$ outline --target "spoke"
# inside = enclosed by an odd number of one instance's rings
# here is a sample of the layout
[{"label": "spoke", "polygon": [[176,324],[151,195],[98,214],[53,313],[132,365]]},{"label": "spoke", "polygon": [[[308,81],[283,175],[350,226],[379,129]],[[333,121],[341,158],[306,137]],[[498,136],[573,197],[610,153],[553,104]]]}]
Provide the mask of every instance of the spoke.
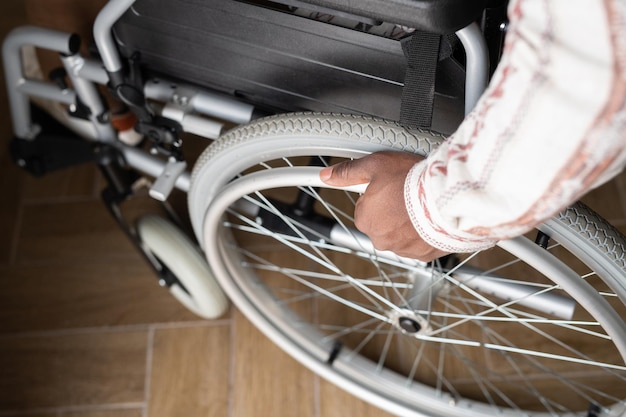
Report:
[{"label": "spoke", "polygon": [[[413,339],[409,337],[403,337],[399,340],[404,341],[403,345],[409,349],[414,353],[409,353],[413,358],[411,370],[406,379],[406,387],[411,387],[415,382],[420,383],[419,380],[414,379],[417,372],[420,368],[426,368],[432,372],[435,376],[437,373],[437,368],[424,352],[425,348],[429,345],[425,343],[416,344],[412,342]],[[462,397],[452,382],[448,380],[445,376],[442,376],[441,383],[452,396],[456,400]]]},{"label": "spoke", "polygon": [[[529,318],[519,318],[484,316],[478,313],[474,316],[469,314],[455,313],[449,313],[445,314],[450,317],[457,317],[463,319],[468,319],[475,322],[484,321],[513,322],[522,323],[551,324],[596,337],[607,340],[611,340],[610,336],[577,326],[593,326],[600,327],[599,323],[595,321],[572,321],[548,319],[515,309],[509,309],[510,312],[520,315],[526,316]],[[430,312],[434,316],[444,316],[445,313],[435,312]],[[462,297],[454,297],[455,300],[462,300]],[[424,312],[417,310],[417,313],[423,314]]]},{"label": "spoke", "polygon": [[351,302],[328,291],[318,286],[312,284],[308,281],[297,276],[283,272],[284,275],[291,278],[300,283],[318,292],[323,295],[340,303],[348,307],[380,320],[382,322],[389,322],[389,318],[386,316],[377,313],[371,310],[366,309],[355,303]]},{"label": "spoke", "polygon": [[[596,363],[598,367],[605,368],[602,363],[591,360],[587,356],[561,341],[546,333],[537,329],[532,326],[529,326],[522,322],[521,324],[525,325],[530,330],[536,333],[549,340],[555,344],[579,356],[583,357],[588,359],[581,359],[574,358],[577,362],[589,364]],[[500,335],[497,335],[498,338],[504,341],[510,346],[505,346],[503,350],[514,349],[519,349],[510,342],[504,338]],[[626,367],[618,365],[613,365],[608,368],[616,368],[622,370],[623,368],[626,369]],[[484,329],[490,333],[488,334],[493,334],[492,330],[488,328],[484,328],[483,324],[476,323]],[[606,369],[605,372],[609,372],[614,376],[616,376],[622,379],[626,380],[626,377],[621,377]],[[559,355],[553,355],[553,358],[561,357],[566,358],[570,358],[565,356]],[[603,338],[610,340],[610,338],[602,334],[598,334]],[[535,356],[541,356],[543,352],[536,352],[539,354]],[[545,372],[547,368],[542,368]],[[594,332],[593,335],[599,335]],[[573,329],[579,331],[581,329]],[[484,343],[483,346],[487,346]],[[468,308],[470,306],[465,306]]]},{"label": "spoke", "polygon": [[[260,192],[255,193],[262,201],[265,208],[270,210],[273,214],[277,216],[284,222],[302,239],[302,243],[311,248],[320,258],[316,258],[307,251],[299,250],[299,252],[321,264],[337,274],[342,276],[349,282],[355,285],[355,287],[361,290],[362,294],[368,298],[376,299],[383,304],[387,305],[391,310],[401,310],[395,304],[388,301],[388,299],[373,291],[349,275],[343,274],[339,268],[327,257],[323,254],[317,246],[303,235],[299,228],[294,225],[294,221],[288,217],[283,215],[268,199],[264,197]],[[251,226],[261,227],[244,216],[238,215],[239,218],[247,223]],[[279,235],[265,228],[262,229],[267,230],[270,236],[277,238]],[[392,287],[401,300],[403,298],[393,284]],[[311,188],[308,190],[319,199],[319,195]],[[385,277],[385,274],[380,267],[377,267],[383,277]],[[385,278],[391,285],[392,281],[387,278]],[[336,217],[334,218],[339,222],[342,222]],[[287,242],[285,239],[280,241]],[[289,247],[295,248],[294,245]],[[341,223],[344,228],[346,226]]]},{"label": "spoke", "polygon": [[[518,316],[517,318],[508,307],[518,303],[522,300],[529,297],[536,296],[549,292],[556,288],[558,286],[553,286],[525,296],[521,298],[512,300],[506,303],[498,305],[492,302],[481,295],[480,296],[480,300],[487,303],[490,308],[479,313],[474,317],[478,317],[498,311],[504,314],[515,321],[527,326],[531,325],[520,321]],[[468,318],[462,319],[453,323],[448,326],[438,330],[435,334],[446,330],[451,327],[455,327],[475,319],[472,317]],[[467,288],[460,285],[456,286],[466,291],[467,291]],[[476,292],[472,290],[472,294],[473,296]],[[462,283],[456,281],[460,284]]]},{"label": "spoke", "polygon": [[380,330],[386,323],[381,322],[375,327],[375,331],[374,331],[369,334],[364,338],[361,341],[357,347],[350,352],[347,356],[347,360],[349,361],[353,359],[373,338],[375,335],[379,334]]},{"label": "spoke", "polygon": [[[470,294],[491,308],[479,314],[487,314],[497,310],[508,316],[514,316],[508,312],[503,307],[510,303],[502,305],[496,304],[461,282],[451,276],[456,270],[460,268],[472,258],[480,252],[474,252],[471,256],[451,270],[442,277],[448,280],[458,288],[459,288]],[[449,327],[454,327],[464,323],[472,319],[462,319],[446,327],[439,329],[435,334],[448,330]],[[515,301],[510,302],[512,305]]]},{"label": "spoke", "polygon": [[[310,289],[318,292],[323,295],[348,307],[363,313],[384,322],[389,322],[390,320],[388,317],[367,309],[357,304],[347,300],[325,289],[314,284],[307,280],[280,267],[265,260],[260,260],[260,261],[274,270],[295,281],[302,284]],[[238,249],[240,248],[236,247],[234,248]]]},{"label": "spoke", "polygon": [[[353,250],[348,248],[323,241],[314,241],[305,238],[303,239],[296,237],[273,232],[269,231],[265,232],[256,223],[248,219],[246,222],[252,226],[246,226],[225,221],[223,226],[249,233],[270,237],[277,235],[282,237],[282,239],[295,243],[308,244],[323,249],[331,250],[339,253],[350,254],[364,260],[371,261],[372,254]],[[420,265],[407,265],[401,261],[391,259],[384,257],[380,257],[376,259],[379,264],[384,264],[389,266],[401,268],[407,271],[423,270]],[[235,216],[241,216],[243,215],[228,211]],[[402,284],[393,283],[397,286]],[[403,288],[401,286],[397,288]]]},{"label": "spoke", "polygon": [[[273,232],[268,229],[259,227],[258,224],[243,216],[241,220],[249,224],[249,226],[228,222],[224,222],[224,226],[237,230],[253,234],[270,237],[277,236],[281,236],[281,239],[294,243],[306,244],[308,243],[322,249],[332,250],[339,253],[349,254],[353,252],[352,250],[339,246],[334,245],[323,241],[312,241],[309,239],[296,237]],[[230,213],[238,217],[242,215],[232,212]]]},{"label": "spoke", "polygon": [[[319,298],[320,294],[314,292],[310,292],[306,293],[303,291],[299,291],[297,297],[293,297],[289,299],[282,299],[275,301],[282,305],[290,303],[296,301],[302,301]],[[326,289],[327,292],[334,293],[353,287],[349,284],[343,284],[345,285],[340,285]],[[268,285],[268,288],[272,288],[284,293],[288,293],[292,294],[297,292],[290,289]],[[349,301],[349,302],[359,306],[364,309],[373,308],[371,305],[366,305],[366,304],[354,301]],[[385,312],[388,310],[382,310],[381,308],[380,312]],[[346,299],[344,296],[340,298]]]},{"label": "spoke", "polygon": [[[538,323],[545,323],[547,319],[535,318],[536,319],[528,318],[525,319],[516,317],[509,313],[507,318],[495,317],[488,317],[484,315],[497,310],[502,312],[502,308],[517,301],[517,299],[502,306],[496,306],[475,315],[463,317],[463,315],[456,315],[464,319],[453,324],[457,325],[464,321],[477,319],[484,320],[516,321],[521,324]],[[454,344],[474,346],[480,346],[480,343],[464,340],[434,337],[431,335],[428,336],[420,335],[416,337],[421,340],[450,344]],[[566,357],[562,355],[552,355],[551,358],[562,358],[563,360],[574,361],[579,363],[590,364],[596,363],[596,366],[607,367],[606,364],[598,363],[589,360]],[[280,272],[294,279],[296,272],[300,274],[304,271],[281,268],[273,265],[270,269]],[[551,321],[555,324],[567,324],[590,325],[598,323],[585,322],[579,323],[573,321]],[[500,349],[504,351],[527,352],[533,352],[528,350],[512,347],[500,346]],[[348,282],[362,288],[364,284],[359,280],[352,278],[347,278]],[[453,313],[438,313],[430,311],[434,315],[453,317]],[[319,292],[323,293],[337,301],[341,297],[335,296],[329,296],[330,293],[324,290]],[[305,256],[311,257],[307,251],[301,251],[295,245],[291,247],[297,250],[301,253],[304,252]],[[331,274],[317,274],[318,277],[330,278]],[[265,229],[268,235],[276,238],[276,234]],[[446,326],[436,331],[439,332],[450,329],[450,326]],[[498,349],[496,344],[489,344],[489,349]],[[622,370],[626,368],[620,366],[612,365],[614,369]],[[341,277],[334,278],[340,281],[346,281],[346,276]],[[544,289],[544,291],[548,291],[557,287],[553,286]],[[359,306],[358,310],[364,312],[369,311]],[[544,356],[549,355],[535,352],[536,356]],[[379,315],[377,318],[387,321],[387,318]],[[299,282],[307,282],[303,278],[298,277]],[[450,279],[449,275],[454,271],[450,271],[445,278]],[[310,273],[305,276],[313,277],[315,274]],[[348,303],[354,307],[357,307],[354,303]],[[343,304],[346,304],[346,300],[341,299]],[[375,297],[380,299],[378,293]],[[313,257],[316,262],[318,258]],[[597,334],[603,337],[608,337],[603,335]],[[489,302],[483,299],[482,302]],[[279,237],[277,240],[282,241]],[[320,263],[325,266],[323,262]],[[320,291],[322,289],[318,287]],[[391,281],[387,278],[390,283]]]},{"label": "spoke", "polygon": [[[423,355],[426,345],[425,343],[421,343],[419,346],[418,352],[416,354],[414,358],[412,367],[410,372],[408,376],[406,386],[410,386],[414,380],[419,365],[422,359]],[[411,342],[410,347],[414,347],[414,343],[413,345]]]},{"label": "spoke", "polygon": [[[439,360],[437,374],[437,392],[441,393],[441,386],[443,378],[443,371],[445,355],[445,349],[444,345],[440,345],[439,348]],[[444,317],[444,323],[443,321],[444,326],[446,325],[447,321],[447,317]],[[443,334],[445,335],[443,336],[447,336],[447,332]],[[447,313],[447,307],[445,307],[446,311]]]},{"label": "spoke", "polygon": [[[302,277],[321,279],[329,281],[346,282],[344,278],[336,275],[306,270],[273,266],[263,264],[243,263],[243,266],[272,271],[285,271],[296,274]],[[369,279],[365,278],[358,279],[354,278],[362,284],[373,287],[377,287],[398,286],[398,285],[392,282],[391,283],[372,278]],[[410,284],[402,284],[398,287],[408,287]],[[243,251],[242,253],[248,254]]]},{"label": "spoke", "polygon": [[[240,220],[248,224],[248,226],[256,228],[265,231],[261,234],[275,239],[279,242],[317,263],[318,264],[340,275],[341,275],[341,270],[331,263],[328,263],[296,245],[291,241],[284,238],[284,235],[277,233],[265,228],[248,218],[235,212],[229,211],[229,213],[235,216]],[[303,238],[297,242],[307,243],[310,240]],[[226,227],[231,223],[225,223]]]},{"label": "spoke", "polygon": [[[612,292],[598,291],[599,294],[605,297],[618,297],[616,293]],[[594,276],[597,276],[597,273],[593,271],[586,274],[582,275],[581,276],[582,279],[587,280],[587,278]]]},{"label": "spoke", "polygon": [[[569,387],[572,391],[578,394],[588,402],[593,404],[594,400],[585,392],[590,392],[603,397],[611,401],[616,402],[620,401],[620,399],[599,391],[590,386],[570,379],[566,376],[557,373],[538,362],[534,358],[522,356],[523,360],[530,363],[537,369],[551,376],[565,386]],[[560,409],[565,410],[563,406],[555,403],[548,399],[544,399],[512,358],[507,352],[498,352],[502,355],[519,377],[525,384],[528,392],[537,398],[542,398],[542,402],[548,409],[552,408],[545,403],[545,401]],[[509,346],[515,345],[501,335],[494,332],[491,328],[485,327],[483,323],[478,323],[486,336],[493,342],[499,341]],[[607,373],[623,381],[626,381],[626,376],[622,376],[609,369],[601,368],[604,375]],[[470,305],[464,303],[468,310],[472,310]],[[493,370],[487,369],[488,372],[494,374]],[[455,306],[450,307],[457,309]],[[510,377],[505,378],[510,380]]]},{"label": "spoke", "polygon": [[621,371],[626,371],[626,366],[583,359],[561,355],[552,354],[544,352],[540,352],[532,350],[524,349],[493,344],[483,344],[485,348],[496,350],[540,357],[582,364],[604,368],[615,369]]},{"label": "spoke", "polygon": [[[377,260],[373,258],[372,262],[379,272],[380,277],[384,278],[384,281],[388,283],[395,294],[398,300],[398,303],[402,305],[407,305],[407,301],[403,294],[400,293],[397,286],[393,285],[393,282],[387,274],[381,267]],[[387,290],[389,286],[382,286],[385,293],[385,298],[389,299],[390,297]]]},{"label": "spoke", "polygon": [[[552,408],[546,402],[546,400],[528,378],[513,359],[508,355],[503,355],[507,362],[524,383],[525,387],[524,390],[536,398],[540,398],[541,403],[552,413]],[[476,323],[481,329],[488,340],[495,341],[496,337],[501,337],[500,335],[495,333],[491,328],[487,327],[481,322]],[[504,382],[510,378],[495,372],[490,367],[485,369],[488,374],[495,375]],[[507,396],[502,393],[501,398],[511,407],[519,410],[519,407]],[[463,302],[463,303],[468,311],[473,312],[470,304]],[[540,369],[546,370],[543,366],[536,363],[535,365]],[[557,375],[557,378],[561,380],[563,378]],[[457,310],[457,308],[451,305],[453,309]],[[471,367],[473,369],[475,365]]]},{"label": "spoke", "polygon": [[[297,187],[300,191],[304,192],[310,196],[315,198],[327,211],[335,220],[339,224],[344,225],[343,221],[334,213],[337,213],[343,218],[353,223],[354,221],[353,216],[338,208],[334,205],[327,202],[326,199],[320,197],[319,193],[309,187]],[[348,196],[350,193],[346,191],[341,191]],[[352,201],[352,208],[355,205],[355,201]]]},{"label": "spoke", "polygon": [[[313,188],[308,187],[310,190],[313,197],[322,204],[322,205],[329,214],[345,232],[349,234],[359,245],[363,252],[367,252],[366,248],[360,245],[360,240],[356,237],[352,228],[347,227],[343,221],[338,217],[334,209],[332,209],[325,199],[321,198],[317,192]],[[386,281],[391,282],[384,271],[380,267],[377,261],[378,257],[375,254],[370,257],[371,262],[375,265],[380,274]],[[390,286],[404,305],[407,302],[394,285]],[[355,221],[352,217],[345,215],[351,222]],[[349,194],[345,191],[343,191],[344,194]]]},{"label": "spoke", "polygon": [[295,221],[292,219],[286,216],[271,203],[263,194],[259,192],[255,192],[255,195],[261,199],[270,209],[272,213],[278,217],[293,231],[302,239],[306,240],[308,247],[320,257],[320,259],[324,260],[324,263],[328,265],[333,265],[330,269],[340,274],[341,274],[340,269],[318,248],[314,245],[309,244],[310,240],[306,239],[304,235],[300,229],[294,225]]},{"label": "spoke", "polygon": [[339,330],[334,333],[325,336],[322,340],[322,342],[326,342],[329,340],[334,340],[346,335],[356,333],[361,333],[367,331],[369,334],[374,333],[379,334],[383,334],[394,333],[393,328],[391,331],[383,332],[379,331],[380,325],[375,329],[369,329],[366,327],[379,322],[377,319],[369,319],[367,320],[355,325],[347,327],[345,326],[333,326],[324,324],[320,324],[318,327],[325,330]]},{"label": "spoke", "polygon": [[[616,402],[621,401],[621,399],[608,395],[586,384],[579,382],[573,380],[566,375],[556,372],[537,361],[535,358],[523,356],[522,359],[531,364],[537,369],[552,377],[556,380],[576,393],[590,403],[594,402],[594,399],[589,396],[586,392],[590,392],[603,397],[611,401]],[[504,344],[513,347],[513,343],[499,334],[494,333],[488,328],[489,333],[493,336],[492,340],[500,341],[499,345]],[[604,368],[600,368],[603,375],[608,374],[621,380],[626,382],[626,376],[622,376],[609,369]],[[519,369],[509,353],[505,351],[501,351],[500,353],[515,369]],[[517,373],[523,381],[529,381],[520,369]],[[589,375],[586,371],[584,375]]]},{"label": "spoke", "polygon": [[[572,321],[552,319],[548,319],[520,310],[508,308],[508,311],[516,315],[528,317],[527,319],[518,317],[514,318],[506,317],[492,318],[492,316],[486,316],[476,313],[474,316],[459,314],[459,318],[466,318],[474,321],[489,321],[493,320],[507,322],[505,321],[515,322],[538,323],[553,324],[582,333],[611,341],[611,337],[604,333],[600,333],[574,325],[583,326],[583,325],[600,327],[599,323],[595,321]],[[460,296],[451,296],[450,299],[476,305],[482,307],[486,307],[482,302],[464,297]],[[439,316],[442,313],[432,313]]]},{"label": "spoke", "polygon": [[386,361],[390,346],[392,339],[393,338],[395,334],[393,333],[388,333],[386,337],[384,346],[383,347],[382,352],[380,355],[377,366],[377,372],[381,372],[384,368],[384,364]]},{"label": "spoke", "polygon": [[[295,243],[307,244],[308,243],[322,249],[331,250],[340,253],[353,255],[364,260],[371,260],[372,255],[368,253],[355,251],[351,249],[347,248],[323,241],[313,241],[292,236],[279,234],[277,233],[283,239]],[[268,229],[266,233],[254,222],[248,221],[248,223],[255,224],[255,226],[248,226],[225,222],[224,225],[233,229],[264,236],[272,237],[274,235]],[[382,263],[390,266],[402,268],[408,271],[421,269],[421,267],[411,266],[405,264],[401,262],[386,258],[379,258],[377,262]],[[394,282],[393,286],[403,285]]]},{"label": "spoke", "polygon": [[[518,318],[504,317],[482,316],[479,313],[475,316],[468,314],[454,313],[450,313],[422,310],[415,310],[416,313],[424,315],[429,313],[434,317],[456,318],[467,319],[474,321],[484,321],[507,322],[541,323],[544,324],[558,324],[562,325],[565,324],[578,325],[599,326],[599,323],[592,321],[587,322],[583,321],[565,320],[558,320],[543,318]],[[607,339],[611,338],[603,334],[593,333],[596,336]],[[582,331],[584,329],[578,329],[578,331]]]},{"label": "spoke", "polygon": [[[266,231],[266,234],[315,262],[344,278],[344,281],[350,283],[375,305],[377,300],[392,309],[399,309],[399,308],[366,286],[360,283],[354,278],[344,273],[325,256],[322,259],[300,247],[283,238],[283,235],[271,231],[265,228],[248,218],[237,213],[231,213],[250,226],[260,228]],[[305,245],[314,249],[314,245],[300,233],[300,238],[304,240]],[[319,249],[315,248],[315,252],[319,254]],[[280,270],[287,275],[281,268]]]},{"label": "spoke", "polygon": [[[456,318],[467,319],[477,322],[482,321],[511,322],[522,323],[547,324],[551,324],[596,337],[607,340],[611,340],[611,337],[605,334],[592,331],[578,326],[595,326],[600,327],[600,323],[593,321],[572,321],[548,319],[533,315],[529,313],[513,309],[509,309],[513,313],[530,317],[528,318],[517,318],[503,317],[481,316],[479,313],[474,316],[469,314],[455,313],[430,312],[433,317],[443,317],[443,316]],[[425,314],[425,311],[415,310],[419,314]],[[459,300],[462,298],[454,298]]]},{"label": "spoke", "polygon": [[460,352],[459,353],[457,347],[452,347],[452,354],[466,365],[471,374],[472,378],[479,387],[483,395],[492,406],[492,407],[500,409],[500,408],[496,403],[490,391],[491,390],[511,408],[519,410],[519,407],[491,381],[482,375],[476,368],[476,364]]}]

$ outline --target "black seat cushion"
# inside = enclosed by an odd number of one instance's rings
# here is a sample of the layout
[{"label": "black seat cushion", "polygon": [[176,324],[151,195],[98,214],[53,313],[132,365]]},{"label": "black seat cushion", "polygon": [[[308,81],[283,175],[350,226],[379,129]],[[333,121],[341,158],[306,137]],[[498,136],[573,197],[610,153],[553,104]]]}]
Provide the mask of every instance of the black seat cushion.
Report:
[{"label": "black seat cushion", "polygon": [[426,31],[442,34],[452,33],[464,27],[479,18],[486,5],[488,0],[346,0],[299,0],[299,1],[352,14],[403,25]]}]

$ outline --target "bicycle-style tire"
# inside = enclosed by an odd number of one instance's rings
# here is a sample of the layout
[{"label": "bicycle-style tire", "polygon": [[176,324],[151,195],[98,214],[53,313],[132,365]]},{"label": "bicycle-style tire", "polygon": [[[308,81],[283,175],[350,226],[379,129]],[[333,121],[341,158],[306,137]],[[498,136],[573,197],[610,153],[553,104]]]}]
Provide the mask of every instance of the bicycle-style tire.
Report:
[{"label": "bicycle-style tire", "polygon": [[[228,132],[205,151],[195,165],[188,201],[192,223],[216,278],[236,306],[274,342],[310,369],[346,390],[390,412],[403,416],[586,415],[589,407],[596,407],[600,416],[620,416],[625,410],[626,358],[626,274],[624,237],[587,207],[576,204],[538,228],[551,238],[547,248],[540,247],[527,237],[517,238],[483,253],[447,258],[446,263],[419,264],[372,251],[354,228],[349,210],[358,196],[345,191],[324,189],[314,169],[297,167],[347,158],[358,158],[375,151],[392,150],[428,155],[444,138],[426,131],[408,130],[392,122],[356,116],[312,114],[294,114],[261,119]],[[354,242],[348,245],[314,229],[285,204],[303,194],[314,202],[315,212],[334,222]],[[562,302],[576,308],[574,316],[557,318],[553,309]],[[516,299],[495,293],[496,283],[525,294]]]}]

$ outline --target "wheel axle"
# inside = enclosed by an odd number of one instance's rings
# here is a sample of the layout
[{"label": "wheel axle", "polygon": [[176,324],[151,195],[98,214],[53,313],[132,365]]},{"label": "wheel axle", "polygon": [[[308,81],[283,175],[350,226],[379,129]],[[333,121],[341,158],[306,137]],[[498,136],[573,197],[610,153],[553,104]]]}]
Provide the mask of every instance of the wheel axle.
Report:
[{"label": "wheel axle", "polygon": [[420,331],[421,330],[421,326],[415,319],[408,317],[401,317],[398,321],[398,323],[401,328],[408,333],[416,333]]}]

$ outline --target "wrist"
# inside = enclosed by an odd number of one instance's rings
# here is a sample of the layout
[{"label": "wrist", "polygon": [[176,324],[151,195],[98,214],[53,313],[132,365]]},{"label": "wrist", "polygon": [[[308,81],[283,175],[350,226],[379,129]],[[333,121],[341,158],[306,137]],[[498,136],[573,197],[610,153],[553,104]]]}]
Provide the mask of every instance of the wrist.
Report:
[{"label": "wrist", "polygon": [[495,245],[497,240],[471,235],[455,229],[450,225],[451,221],[444,218],[439,211],[426,178],[427,173],[428,159],[414,165],[407,175],[404,186],[404,194],[405,206],[413,227],[422,239],[431,246],[446,252],[472,252],[487,249]]}]

